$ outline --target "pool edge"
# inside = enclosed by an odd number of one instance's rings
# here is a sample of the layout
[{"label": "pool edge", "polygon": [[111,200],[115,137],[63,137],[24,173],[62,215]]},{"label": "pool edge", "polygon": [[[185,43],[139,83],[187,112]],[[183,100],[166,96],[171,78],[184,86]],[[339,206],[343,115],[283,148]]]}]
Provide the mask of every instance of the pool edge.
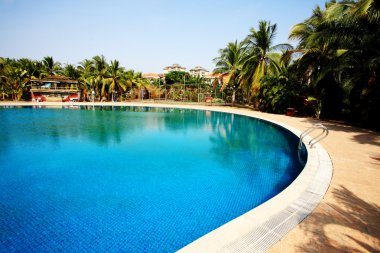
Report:
[{"label": "pool edge", "polygon": [[[201,237],[179,250],[178,253],[204,252],[262,252],[266,251],[306,218],[316,208],[323,198],[328,189],[332,177],[333,169],[332,162],[329,155],[322,145],[318,143],[312,148],[305,144],[308,152],[308,159],[304,168],[300,174],[289,186],[276,196],[264,203],[216,229]],[[208,110],[238,114],[244,116],[257,118],[280,126],[286,129],[298,137],[302,132],[295,128],[280,122],[264,118],[257,115],[253,115],[249,111],[241,112],[226,110],[219,108],[209,108]],[[310,135],[304,138],[304,143],[310,142]]]}]

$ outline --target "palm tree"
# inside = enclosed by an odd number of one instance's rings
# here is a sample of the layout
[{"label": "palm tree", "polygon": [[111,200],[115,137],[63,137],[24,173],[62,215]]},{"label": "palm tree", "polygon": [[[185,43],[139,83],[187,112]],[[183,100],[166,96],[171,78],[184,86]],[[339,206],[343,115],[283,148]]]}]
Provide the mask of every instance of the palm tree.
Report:
[{"label": "palm tree", "polygon": [[94,68],[94,63],[92,60],[86,59],[85,60],[79,63],[78,70],[80,76],[79,78],[80,86],[82,91],[81,93],[84,99],[88,97],[89,90],[90,92],[94,90],[95,90],[95,84],[93,81],[94,79],[92,78],[95,67]]},{"label": "palm tree", "polygon": [[242,65],[242,61],[244,54],[244,50],[241,44],[236,41],[228,43],[227,47],[219,50],[219,56],[213,60],[215,61],[216,67],[213,72],[216,73],[222,74],[223,78],[222,79],[222,83],[221,90],[225,89],[229,84],[233,90],[232,99],[232,103],[236,102],[235,101],[236,88],[240,87],[240,82],[239,77],[241,70]]},{"label": "palm tree", "polygon": [[79,71],[74,65],[70,64],[66,64],[66,65],[63,70],[63,74],[67,77],[73,80],[79,80],[80,76],[80,72]]},{"label": "palm tree", "polygon": [[[127,70],[125,73],[125,79],[126,89],[134,89],[139,90],[143,88],[143,89],[147,89],[150,83],[149,80],[143,77],[141,72],[136,72],[133,70]],[[139,95],[140,97],[140,92],[137,92]]]},{"label": "palm tree", "polygon": [[109,94],[113,94],[114,92],[118,93],[125,92],[127,88],[127,85],[125,81],[125,77],[126,77],[124,68],[119,66],[119,61],[116,60],[112,61],[109,67],[109,76],[107,79],[109,90],[108,89]]},{"label": "palm tree", "polygon": [[[293,27],[290,34],[289,39],[299,39],[298,49],[293,51],[301,52],[301,56],[296,62],[299,72],[303,73],[303,78],[314,90],[313,96],[321,100],[321,116],[323,117],[338,113],[342,107],[342,90],[337,80],[339,76],[338,72],[342,66],[342,57],[346,52],[345,48],[340,48],[340,45],[333,41],[336,40],[333,30],[337,28],[336,23],[327,21],[328,14],[318,6],[313,11],[311,17]],[[330,7],[332,3],[326,3],[326,8]]]},{"label": "palm tree", "polygon": [[42,64],[37,61],[33,61],[25,58],[17,59],[19,60],[12,59],[8,59],[0,58],[0,75],[1,95],[4,101],[5,96],[11,96],[12,100],[20,100],[22,96],[29,94],[29,87],[28,85],[31,79],[35,79],[39,76],[41,72],[41,68]]},{"label": "palm tree", "polygon": [[[313,10],[312,16],[303,22],[293,27],[290,37],[301,40],[298,48],[303,54],[297,62],[300,71],[309,77],[310,84],[316,88],[316,95],[322,97],[322,114],[326,113],[336,117],[341,111],[336,105],[343,102],[345,94],[349,94],[346,98],[350,105],[351,115],[358,120],[379,126],[376,119],[380,117],[380,110],[376,109],[380,107],[380,90],[379,86],[380,62],[380,50],[378,46],[380,42],[380,5],[374,0],[360,0],[356,2],[348,1],[333,1],[326,3],[324,12],[319,6]],[[340,93],[341,99],[336,95]]]},{"label": "palm tree", "polygon": [[54,61],[53,57],[49,56],[45,57],[44,57],[42,61],[42,70],[41,77],[51,76],[54,75],[61,74],[62,72],[62,68],[60,63]]},{"label": "palm tree", "polygon": [[136,88],[144,87],[149,84],[149,81],[145,78],[143,77],[141,72],[136,72],[133,70],[130,70],[126,71],[126,83],[128,87],[138,87]]},{"label": "palm tree", "polygon": [[94,63],[94,70],[92,78],[92,82],[95,84],[95,92],[103,97],[107,98],[109,94],[108,95],[107,88],[107,82],[108,72],[107,74],[108,69],[108,65],[104,56],[102,55],[100,56],[98,55],[92,58],[92,59]]},{"label": "palm tree", "polygon": [[380,5],[378,1],[374,0],[362,0],[353,6],[349,13],[353,15],[351,16],[357,20],[363,18],[368,21],[372,24],[378,24],[380,21]]},{"label": "palm tree", "polygon": [[243,46],[245,50],[245,54],[242,60],[241,83],[245,86],[250,88],[254,95],[260,87],[261,79],[269,72],[279,72],[279,67],[278,63],[281,55],[275,51],[284,50],[288,50],[292,48],[290,44],[283,44],[273,45],[273,42],[276,35],[277,25],[275,24],[271,25],[270,22],[264,21],[259,21],[259,29],[251,28],[250,33],[243,42]]},{"label": "palm tree", "polygon": [[33,61],[29,59],[25,58],[20,58],[22,59],[17,60],[17,65],[21,68],[27,71],[27,76],[29,80],[38,78],[40,76],[42,67],[42,63],[38,61]]},{"label": "palm tree", "polygon": [[29,80],[27,73],[27,71],[22,68],[16,60],[8,60],[7,62],[8,66],[5,72],[5,81],[9,86],[11,90],[11,94],[12,100],[14,100],[19,101],[21,98],[24,92],[26,91]]},{"label": "palm tree", "polygon": [[[343,2],[331,4],[325,12],[330,13],[336,24],[336,37],[343,34],[341,39],[335,39],[341,47],[345,47],[347,51],[344,58],[345,61],[341,69],[342,76],[347,77],[343,80],[345,89],[349,88],[349,95],[351,115],[353,119],[373,128],[380,129],[380,124],[378,119],[380,118],[380,93],[380,49],[378,46],[380,43],[380,5],[378,1],[372,0],[360,0],[355,4]],[[341,9],[341,15],[337,12],[332,11],[337,8]]]}]

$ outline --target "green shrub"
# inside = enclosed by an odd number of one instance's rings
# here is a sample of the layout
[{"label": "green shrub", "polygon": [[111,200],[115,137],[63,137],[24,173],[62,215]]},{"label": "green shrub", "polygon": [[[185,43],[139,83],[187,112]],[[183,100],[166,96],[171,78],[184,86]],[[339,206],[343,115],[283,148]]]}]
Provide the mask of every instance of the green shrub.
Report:
[{"label": "green shrub", "polygon": [[212,103],[225,103],[225,101],[223,99],[219,98],[213,98],[212,101]]},{"label": "green shrub", "polygon": [[301,109],[305,105],[303,105],[307,88],[305,85],[303,85],[294,78],[290,78],[284,74],[279,76],[269,76],[265,77],[257,95],[258,106],[261,111],[269,112],[274,113],[285,113],[288,107],[294,108],[297,110]]}]

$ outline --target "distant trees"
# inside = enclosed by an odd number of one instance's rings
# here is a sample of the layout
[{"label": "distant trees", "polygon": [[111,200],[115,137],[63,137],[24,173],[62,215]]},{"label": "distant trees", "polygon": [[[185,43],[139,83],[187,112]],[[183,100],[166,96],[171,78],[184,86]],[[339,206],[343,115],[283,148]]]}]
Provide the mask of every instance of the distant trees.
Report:
[{"label": "distant trees", "polygon": [[118,60],[113,60],[108,64],[104,56],[97,55],[91,59],[86,59],[79,64],[78,71],[80,76],[79,79],[81,82],[84,95],[85,94],[89,94],[89,92],[94,91],[100,98],[104,98],[107,100],[111,100],[113,94],[123,95],[130,89],[138,88],[149,85],[149,81],[143,77],[141,72],[136,72],[132,70],[125,70],[125,68],[121,66]]},{"label": "distant trees", "polygon": [[158,92],[164,91],[165,100],[166,99],[197,102],[203,101],[206,94],[210,94],[212,91],[212,87],[210,81],[199,75],[193,75],[187,72],[183,71],[170,71],[164,75],[164,78],[157,80],[153,82],[156,87],[160,87],[161,91]]},{"label": "distant trees", "polygon": [[177,83],[182,83],[184,82],[184,78],[189,78],[189,74],[187,72],[181,71],[172,71],[166,74],[165,75],[165,83],[169,85]]},{"label": "distant trees", "polygon": [[89,59],[85,59],[77,65],[69,64],[62,64],[54,60],[52,56],[45,57],[40,61],[33,61],[25,58],[19,59],[0,58],[0,99],[4,100],[7,99],[17,100],[24,99],[30,99],[30,80],[44,78],[50,76],[64,76],[79,82],[82,96],[82,101],[88,99],[94,90],[97,99],[104,100],[110,100],[114,99],[114,95],[119,98],[137,98],[144,94],[140,91],[145,89],[144,96],[149,97],[154,96],[158,97],[165,94],[174,95],[169,92],[164,92],[164,89],[169,89],[173,86],[186,84],[186,91],[179,91],[178,86],[176,96],[164,96],[170,99],[179,97],[179,93],[185,93],[181,96],[191,98],[191,101],[198,101],[199,88],[204,88],[206,82],[204,78],[197,76],[193,76],[186,72],[175,71],[167,74],[156,83],[151,84],[141,73],[133,70],[127,70],[121,66],[118,60],[107,61],[103,55],[98,55]]},{"label": "distant trees", "polygon": [[91,59],[86,59],[75,66],[71,64],[66,64],[63,68],[60,62],[55,62],[52,56],[44,57],[42,61],[34,61],[23,58],[18,60],[6,58],[0,58],[0,99],[6,99],[19,100],[23,97],[28,99],[29,93],[29,80],[34,79],[43,78],[48,76],[61,75],[65,76],[71,79],[79,81],[84,99],[94,90],[99,98],[103,98],[110,100],[113,93],[123,95],[128,89],[137,88],[149,84],[148,80],[144,78],[140,72],[135,72],[132,70],[125,70],[117,60],[112,60],[109,65],[104,56],[96,56]]}]

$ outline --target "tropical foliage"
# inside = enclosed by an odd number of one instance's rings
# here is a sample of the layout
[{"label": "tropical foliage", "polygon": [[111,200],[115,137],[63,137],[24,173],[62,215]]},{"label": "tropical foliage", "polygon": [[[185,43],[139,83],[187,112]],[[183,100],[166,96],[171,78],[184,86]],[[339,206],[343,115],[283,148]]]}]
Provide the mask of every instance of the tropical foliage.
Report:
[{"label": "tropical foliage", "polygon": [[259,24],[259,29],[251,28],[249,34],[243,42],[245,47],[246,55],[244,56],[242,70],[241,80],[242,84],[248,86],[252,91],[254,95],[255,95],[260,87],[262,78],[269,74],[278,74],[281,69],[281,55],[278,51],[285,51],[293,48],[288,44],[283,44],[273,45],[274,39],[276,35],[277,28],[276,24],[271,25],[270,22],[260,21]]},{"label": "tropical foliage", "polygon": [[229,87],[233,90],[232,101],[233,103],[235,100],[235,91],[238,89],[245,94],[246,97],[256,98],[262,82],[262,79],[268,75],[273,74],[279,74],[281,70],[281,55],[278,51],[291,49],[291,45],[285,44],[273,45],[274,39],[276,35],[277,28],[276,24],[272,24],[266,21],[259,21],[259,29],[251,28],[249,33],[243,41],[239,42],[237,41],[228,43],[227,47],[219,50],[219,56],[214,59],[216,66],[213,73],[222,73],[224,77],[223,80],[222,90]]},{"label": "tropical foliage", "polygon": [[269,75],[263,78],[261,84],[260,88],[257,94],[258,104],[259,110],[274,113],[285,113],[288,108],[298,108],[298,110],[304,110],[300,113],[313,113],[313,111],[305,107],[304,97],[300,96],[300,94],[306,94],[308,87],[304,85],[303,86],[291,72],[285,72],[279,75]]},{"label": "tropical foliage", "polygon": [[315,116],[334,119],[346,119],[373,128],[380,129],[380,85],[379,81],[380,69],[380,16],[380,4],[374,0],[346,0],[326,2],[324,8],[316,7],[309,18],[293,27],[288,38],[298,40],[298,46],[294,49],[287,44],[272,45],[276,34],[276,26],[264,21],[259,22],[258,29],[252,28],[246,38],[240,42],[229,43],[226,48],[219,50],[219,55],[215,60],[216,64],[215,73],[222,73],[224,76],[222,89],[232,85],[247,96],[253,105],[261,110],[280,113],[284,113],[288,107],[296,107],[299,113],[303,112]]},{"label": "tropical foliage", "polygon": [[380,84],[379,80],[380,68],[380,15],[380,6],[377,0],[362,0],[358,1],[332,1],[325,4],[325,11],[318,7],[313,10],[312,16],[303,22],[294,26],[289,37],[299,40],[299,49],[302,55],[295,63],[298,67],[297,72],[303,75],[304,80],[313,88],[314,96],[321,100],[321,116],[327,118],[346,118],[370,127],[380,129]]},{"label": "tropical foliage", "polygon": [[127,70],[121,66],[119,60],[113,60],[109,62],[101,54],[89,59],[82,60],[77,66],[70,64],[63,65],[50,57],[46,57],[41,61],[34,61],[23,58],[18,60],[6,58],[0,58],[0,99],[4,100],[9,99],[13,100],[30,99],[30,80],[44,78],[50,76],[64,76],[79,82],[82,96],[82,100],[91,100],[92,91],[95,92],[97,100],[104,100],[108,101],[116,99],[157,98],[162,98],[187,101],[200,101],[207,94],[212,93],[212,86],[203,78],[199,76],[193,76],[186,72],[174,71],[166,74],[165,77],[155,81],[150,81],[143,77],[142,73],[131,70]]},{"label": "tropical foliage", "polygon": [[1,95],[2,99],[8,98],[14,100],[20,100],[24,96],[28,95],[27,91],[28,89],[27,85],[30,79],[41,73],[41,67],[42,65],[36,62],[23,58],[17,61],[12,59],[8,59],[0,58],[0,83]]},{"label": "tropical foliage", "polygon": [[216,67],[213,73],[223,74],[221,90],[223,90],[227,87],[232,91],[232,95],[231,102],[233,103],[235,102],[236,90],[240,85],[240,77],[243,57],[245,52],[242,43],[234,42],[228,43],[227,47],[219,50],[219,57],[215,58]]},{"label": "tropical foliage", "polygon": [[178,83],[182,83],[182,85],[185,81],[186,83],[186,79],[189,79],[189,75],[187,72],[181,71],[172,71],[166,74],[165,75],[165,80],[166,84],[170,85],[173,84]]},{"label": "tropical foliage", "polygon": [[309,18],[293,26],[289,38],[297,41],[298,45],[294,48],[284,43],[275,45],[277,25],[266,21],[260,21],[257,26],[250,29],[247,36],[240,41],[231,42],[218,51],[218,55],[214,60],[216,66],[214,71],[220,78],[211,83],[200,77],[192,76],[184,72],[172,72],[154,81],[149,81],[143,77],[141,73],[124,69],[116,59],[108,63],[102,55],[81,61],[77,66],[70,64],[63,65],[49,56],[39,60],[0,58],[0,99],[10,99],[14,100],[29,99],[29,80],[54,75],[63,75],[79,81],[84,99],[94,90],[98,99],[111,100],[116,93],[119,98],[135,98],[144,96],[187,101],[202,101],[204,96],[222,97],[227,102],[249,104],[263,111],[285,113],[289,107],[295,108],[299,113],[329,119],[345,119],[371,128],[380,129],[380,5],[377,0],[345,0],[339,1],[331,0],[323,6],[313,9]]},{"label": "tropical foliage", "polygon": [[127,93],[132,93],[139,94],[139,92],[133,92],[133,89],[138,89],[149,86],[149,81],[143,77],[141,73],[130,70],[125,70],[116,59],[108,63],[104,56],[96,56],[91,59],[86,59],[77,66],[70,64],[63,66],[61,63],[54,61],[53,57],[47,56],[41,61],[34,61],[23,58],[18,60],[6,58],[0,58],[0,81],[1,99],[6,99],[19,100],[23,97],[28,100],[31,79],[43,78],[48,76],[63,75],[71,79],[79,81],[84,99],[87,99],[91,91],[95,91],[99,99],[111,100],[113,94],[117,94],[121,97]]}]

